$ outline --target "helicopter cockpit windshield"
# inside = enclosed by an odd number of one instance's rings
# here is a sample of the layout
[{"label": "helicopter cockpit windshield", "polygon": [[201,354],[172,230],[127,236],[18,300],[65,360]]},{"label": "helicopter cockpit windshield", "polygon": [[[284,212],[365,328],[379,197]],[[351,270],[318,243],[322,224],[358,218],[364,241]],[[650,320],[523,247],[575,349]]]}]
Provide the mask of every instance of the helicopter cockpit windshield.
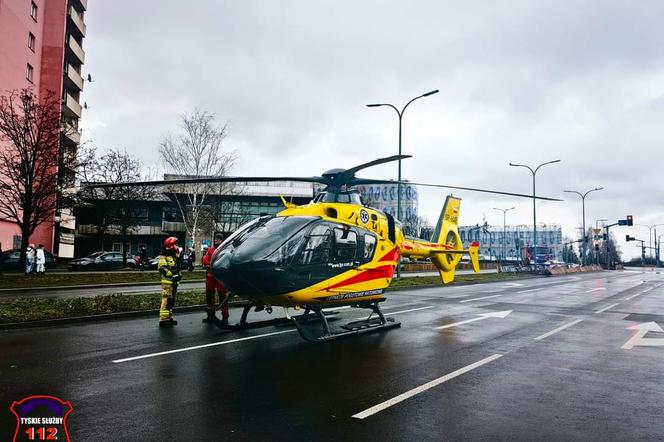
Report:
[{"label": "helicopter cockpit windshield", "polygon": [[278,248],[291,237],[317,218],[312,216],[271,217],[260,218],[227,239],[220,248],[220,252],[224,250],[231,249],[235,250],[235,260],[240,262],[246,260],[259,261],[264,259]]},{"label": "helicopter cockpit windshield", "polygon": [[351,204],[362,205],[360,193],[356,191],[333,192],[331,191],[323,191],[316,196],[313,201],[315,203],[325,202],[336,203],[347,203]]}]

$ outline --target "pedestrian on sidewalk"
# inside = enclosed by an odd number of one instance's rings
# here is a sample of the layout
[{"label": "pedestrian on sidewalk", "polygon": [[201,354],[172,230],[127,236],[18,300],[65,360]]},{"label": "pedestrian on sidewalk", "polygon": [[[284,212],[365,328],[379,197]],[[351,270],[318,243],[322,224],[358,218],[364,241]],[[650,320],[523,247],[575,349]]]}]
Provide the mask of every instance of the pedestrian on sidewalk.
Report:
[{"label": "pedestrian on sidewalk", "polygon": [[35,258],[35,248],[34,244],[29,244],[26,251],[25,271],[25,275],[27,275],[32,274],[34,270]]},{"label": "pedestrian on sidewalk", "polygon": [[45,255],[44,248],[43,244],[39,244],[38,248],[37,248],[35,256],[36,256],[36,273],[39,275],[43,275],[45,271]]},{"label": "pedestrian on sidewalk", "polygon": [[189,261],[189,272],[191,272],[193,271],[195,267],[196,257],[196,253],[194,247],[190,248]]}]

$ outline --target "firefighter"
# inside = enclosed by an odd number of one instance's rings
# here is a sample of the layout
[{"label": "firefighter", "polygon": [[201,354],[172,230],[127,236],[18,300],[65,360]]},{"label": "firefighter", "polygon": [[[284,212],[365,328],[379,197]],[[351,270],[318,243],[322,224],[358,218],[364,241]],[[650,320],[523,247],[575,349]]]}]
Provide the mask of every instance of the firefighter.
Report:
[{"label": "firefighter", "polygon": [[[206,277],[206,301],[207,305],[206,310],[207,316],[203,319],[203,323],[215,323],[221,325],[228,325],[228,319],[229,315],[227,290],[222,283],[214,278],[211,266],[211,260],[215,250],[220,246],[224,239],[221,233],[215,234],[212,246],[208,248],[202,259],[202,265],[207,268]],[[222,315],[221,322],[215,315],[215,290],[219,296],[220,308]]]},{"label": "firefighter", "polygon": [[162,296],[159,325],[161,327],[170,327],[176,325],[177,321],[173,319],[172,312],[175,302],[178,284],[181,278],[178,260],[179,250],[177,237],[168,237],[164,242],[164,246],[163,251],[159,259],[158,269],[161,275]]}]

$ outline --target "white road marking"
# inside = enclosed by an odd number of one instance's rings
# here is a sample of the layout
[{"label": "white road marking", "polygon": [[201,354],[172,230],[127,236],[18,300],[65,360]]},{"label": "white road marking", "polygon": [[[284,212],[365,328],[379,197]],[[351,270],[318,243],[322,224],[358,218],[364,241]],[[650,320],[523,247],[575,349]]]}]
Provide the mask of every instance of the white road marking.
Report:
[{"label": "white road marking", "polygon": [[486,296],[484,297],[470,299],[458,301],[461,303],[471,302],[476,301],[493,298],[503,296],[499,294],[499,295]]},{"label": "white road marking", "polygon": [[281,331],[235,339],[231,340],[215,342],[207,344],[181,348],[173,350],[154,353],[138,356],[115,360],[111,361],[114,363],[120,363],[143,359],[161,356],[176,353],[223,345],[244,341],[282,334],[296,332],[296,328],[291,330]]},{"label": "white road marking", "polygon": [[395,312],[384,313],[384,316],[395,315],[410,312],[422,310],[426,309],[435,308],[435,306],[424,306],[426,307],[421,307]]},{"label": "white road marking", "polygon": [[566,329],[582,321],[583,321],[583,319],[579,319],[572,322],[559,327],[551,331],[539,336],[533,339],[538,341],[546,338]]},{"label": "white road marking", "polygon": [[584,293],[589,293],[597,291],[603,291],[607,289],[604,287],[597,287],[599,288],[594,288],[587,291]]},{"label": "white road marking", "polygon": [[632,295],[624,299],[625,301],[630,300],[638,296],[643,294],[644,293],[646,292],[639,292],[637,293]]},{"label": "white road marking", "polygon": [[455,323],[448,324],[441,326],[435,328],[437,329],[444,329],[477,321],[483,320],[489,318],[504,318],[514,310],[508,310],[506,311],[502,311],[482,314],[478,314],[476,318],[466,320]]},{"label": "white road marking", "polygon": [[330,311],[334,311],[344,309],[349,309],[352,307],[349,305],[345,305],[347,306],[331,307],[327,308],[323,308],[322,311],[328,312]]},{"label": "white road marking", "polygon": [[522,293],[526,293],[533,292],[541,290],[541,288],[536,288],[538,289],[533,289],[518,291],[517,293],[521,294]]},{"label": "white road marking", "polygon": [[636,331],[632,337],[620,348],[625,349],[631,349],[635,346],[664,346],[664,339],[659,338],[643,338],[649,332],[657,332],[664,333],[664,330],[655,322],[636,324],[635,326],[627,327],[627,329]]},{"label": "white road marking", "polygon": [[388,408],[414,396],[470,371],[481,366],[489,363],[503,356],[502,354],[495,354],[491,356],[452,372],[406,392],[358,413],[352,416],[353,418],[364,419]]},{"label": "white road marking", "polygon": [[603,312],[612,308],[618,305],[619,305],[619,303],[615,303],[615,304],[610,305],[595,312],[596,313],[603,313]]}]

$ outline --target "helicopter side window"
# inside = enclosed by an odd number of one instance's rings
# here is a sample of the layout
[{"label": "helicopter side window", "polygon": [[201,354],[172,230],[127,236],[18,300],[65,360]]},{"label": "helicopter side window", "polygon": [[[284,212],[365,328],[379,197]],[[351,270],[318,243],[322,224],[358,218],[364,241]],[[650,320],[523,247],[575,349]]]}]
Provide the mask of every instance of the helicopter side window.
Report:
[{"label": "helicopter side window", "polygon": [[299,258],[299,263],[303,265],[320,264],[328,262],[330,253],[331,239],[331,233],[328,225],[324,224],[314,227],[308,237],[307,242]]},{"label": "helicopter side window", "polygon": [[375,249],[376,245],[376,236],[369,234],[365,234],[364,237],[363,258],[366,263],[372,259]]},{"label": "helicopter side window", "polygon": [[332,261],[336,263],[347,262],[351,262],[355,260],[357,245],[357,236],[356,232],[347,228],[334,228],[334,249]]}]

